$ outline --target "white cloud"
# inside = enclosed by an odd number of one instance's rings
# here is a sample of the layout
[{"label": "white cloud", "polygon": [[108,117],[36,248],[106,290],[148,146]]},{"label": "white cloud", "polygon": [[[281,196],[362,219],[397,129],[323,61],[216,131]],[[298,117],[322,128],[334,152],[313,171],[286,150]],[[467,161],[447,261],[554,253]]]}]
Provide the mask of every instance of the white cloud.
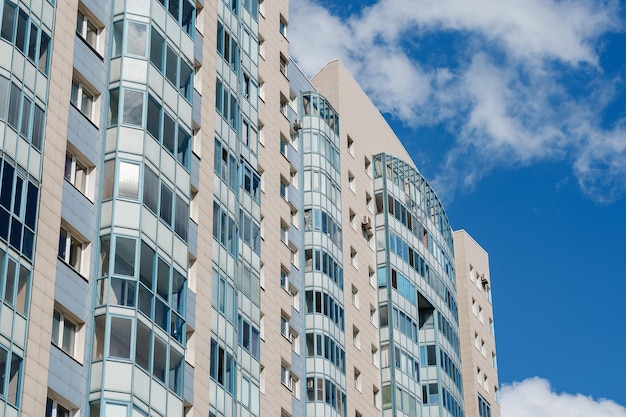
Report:
[{"label": "white cloud", "polygon": [[[449,197],[460,187],[470,187],[498,166],[522,166],[545,160],[565,160],[570,162],[583,192],[598,201],[609,202],[626,194],[626,155],[625,144],[626,122],[607,128],[602,124],[602,111],[614,96],[615,80],[604,80],[591,87],[602,75],[596,45],[600,36],[619,27],[617,16],[618,2],[611,0],[474,0],[380,0],[371,6],[342,19],[331,14],[314,0],[292,0],[290,32],[293,56],[305,72],[311,75],[329,61],[340,58],[381,111],[389,113],[409,126],[439,126],[455,138],[455,144],[449,151],[435,180],[440,194]],[[421,47],[421,41],[442,33],[454,34],[454,47],[439,51]],[[589,83],[574,91],[563,79],[572,76]],[[449,58],[446,64],[433,64],[431,57],[440,54]]]},{"label": "white cloud", "polygon": [[590,397],[579,394],[556,393],[551,389],[550,384],[547,380],[536,377],[502,387],[500,404],[502,417],[552,417],[556,416],[569,417],[626,417],[626,409],[613,401],[605,399],[596,400]]}]

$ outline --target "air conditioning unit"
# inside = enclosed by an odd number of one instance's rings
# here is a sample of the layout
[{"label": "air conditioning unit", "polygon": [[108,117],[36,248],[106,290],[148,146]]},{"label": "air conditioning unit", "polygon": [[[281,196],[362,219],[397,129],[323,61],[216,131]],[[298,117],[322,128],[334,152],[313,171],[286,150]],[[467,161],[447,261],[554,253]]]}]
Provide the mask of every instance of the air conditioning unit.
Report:
[{"label": "air conditioning unit", "polygon": [[295,119],[293,124],[293,128],[296,132],[302,129],[302,125],[300,120],[299,119]]},{"label": "air conditioning unit", "polygon": [[370,229],[372,228],[372,218],[366,215],[362,217],[362,227],[369,230]]}]

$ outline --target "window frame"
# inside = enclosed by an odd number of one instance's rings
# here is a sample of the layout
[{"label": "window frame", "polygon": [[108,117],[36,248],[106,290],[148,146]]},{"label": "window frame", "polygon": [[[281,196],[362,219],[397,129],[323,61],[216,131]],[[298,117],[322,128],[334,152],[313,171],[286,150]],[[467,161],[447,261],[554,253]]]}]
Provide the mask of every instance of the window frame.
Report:
[{"label": "window frame", "polygon": [[[78,8],[76,22],[76,34],[95,52],[102,58],[103,53],[103,47],[102,36],[104,28],[104,25],[94,17],[92,13],[81,3]],[[90,34],[93,34],[94,39],[90,41]]]},{"label": "window frame", "polygon": [[[56,306],[55,307],[53,317],[53,322],[51,338],[51,343],[68,355],[77,361],[83,363],[80,357],[82,342],[82,333],[83,323],[67,313],[62,309]],[[71,342],[71,346],[65,346],[66,339],[65,339],[67,331],[72,331]],[[55,336],[55,330],[57,334]]]},{"label": "window frame", "polygon": [[[57,253],[57,258],[67,265],[72,269],[82,276],[86,265],[89,263],[88,256],[88,252],[89,242],[81,235],[72,228],[66,223],[63,220],[59,230],[59,245]],[[72,245],[76,246],[78,251],[75,255],[77,257],[73,263],[72,261]],[[61,247],[63,243],[65,246],[62,254]],[[65,236],[61,235],[65,231]]]},{"label": "window frame", "polygon": [[[70,98],[70,103],[94,125],[98,127],[99,113],[99,104],[100,94],[93,86],[88,85],[76,72],[72,78]],[[87,104],[85,107],[85,100],[87,100]]]}]

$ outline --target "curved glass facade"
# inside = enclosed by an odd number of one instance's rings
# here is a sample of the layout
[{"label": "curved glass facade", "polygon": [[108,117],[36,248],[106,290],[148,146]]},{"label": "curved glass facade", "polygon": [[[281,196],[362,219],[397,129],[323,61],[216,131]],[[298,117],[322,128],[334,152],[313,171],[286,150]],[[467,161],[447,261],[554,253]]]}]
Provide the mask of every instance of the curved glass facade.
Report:
[{"label": "curved glass facade", "polygon": [[447,217],[439,200],[430,186],[417,170],[405,162],[387,154],[378,154],[373,157],[374,176],[377,273],[378,291],[383,415],[431,416],[450,415],[456,417],[463,417],[463,403],[458,332],[458,318],[453,261],[452,233]]},{"label": "curved glass facade", "polygon": [[339,116],[324,97],[315,93],[302,93],[302,126],[304,193],[304,222],[306,326],[306,415],[327,416],[342,416],[347,414],[346,389],[345,326],[342,243],[341,180],[340,168]]}]

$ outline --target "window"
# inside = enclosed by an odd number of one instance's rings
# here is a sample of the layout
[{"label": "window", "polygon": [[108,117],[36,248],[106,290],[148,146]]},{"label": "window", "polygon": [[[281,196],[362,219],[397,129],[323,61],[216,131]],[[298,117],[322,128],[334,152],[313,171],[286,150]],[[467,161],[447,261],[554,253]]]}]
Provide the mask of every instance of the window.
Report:
[{"label": "window", "polygon": [[82,269],[83,261],[83,254],[87,245],[82,238],[77,235],[77,233],[70,231],[66,226],[62,226],[60,230],[59,239],[58,258],[62,260],[80,274],[82,274]]},{"label": "window", "polygon": [[295,228],[299,228],[299,218],[297,209],[296,209],[293,207],[291,207],[291,223]]},{"label": "window", "polygon": [[355,155],[354,141],[348,134],[347,139],[347,145],[348,151],[353,158]]},{"label": "window", "polygon": [[352,297],[352,303],[358,310],[359,308],[359,292],[357,288],[353,285],[352,284],[352,289],[351,293]]},{"label": "window", "polygon": [[381,408],[381,404],[380,391],[377,387],[373,386],[373,404],[376,408],[380,410]]},{"label": "window", "polygon": [[279,146],[280,152],[282,155],[287,156],[287,151],[288,143],[286,139],[281,135],[280,140]]},{"label": "window", "polygon": [[289,291],[291,293],[292,301],[292,306],[296,311],[300,311],[299,294],[298,292],[294,287],[290,286]]},{"label": "window", "polygon": [[300,261],[299,255],[299,251],[295,249],[292,249],[291,252],[291,258],[290,260],[292,265],[297,269],[299,269]]},{"label": "window", "polygon": [[361,372],[356,368],[354,368],[354,383],[355,389],[356,389],[360,392],[362,392],[362,381]]},{"label": "window", "polygon": [[473,297],[472,300],[472,311],[475,317],[476,316],[478,315],[477,310],[477,304],[475,299]]},{"label": "window", "polygon": [[371,179],[372,177],[372,165],[370,160],[367,156],[365,157],[364,158],[364,167],[367,174]]},{"label": "window", "polygon": [[370,304],[370,323],[374,325],[375,326],[377,326],[377,320],[378,316],[376,307]]},{"label": "window", "polygon": [[353,248],[351,246],[350,251],[351,264],[354,268],[358,269],[358,256],[357,251]]},{"label": "window", "polygon": [[287,30],[288,24],[284,17],[281,14],[279,24],[279,30],[282,35],[286,38],[287,36]]},{"label": "window", "polygon": [[286,179],[284,179],[281,175],[280,180],[280,196],[286,200],[288,199],[288,189],[289,185]]},{"label": "window", "polygon": [[280,57],[280,68],[279,66],[280,71],[283,75],[287,76],[287,69],[288,63],[287,58],[284,57],[281,52]]},{"label": "window", "polygon": [[379,362],[378,348],[374,345],[372,343],[371,348],[371,354],[372,364],[376,367],[377,367],[378,369],[380,360]]},{"label": "window", "polygon": [[351,227],[355,230],[357,229],[356,220],[356,216],[355,212],[351,209],[349,209],[349,223]]},{"label": "window", "polygon": [[373,200],[370,194],[368,193],[366,193],[366,206],[369,212],[373,214],[374,212],[374,207]]},{"label": "window", "polygon": [[90,45],[93,49],[99,53],[101,53],[100,43],[99,41],[102,25],[96,22],[97,21],[82,9],[82,4],[77,14],[76,29],[77,34]]},{"label": "window", "polygon": [[[289,103],[286,97],[283,96],[281,92],[280,99],[280,112],[286,117],[287,117],[287,113],[288,103]],[[283,139],[281,136],[281,140],[285,140],[283,141],[287,144],[288,144],[288,140],[285,138]]]},{"label": "window", "polygon": [[45,417],[70,417],[72,414],[70,410],[60,404],[55,400],[49,397],[47,399],[46,406]]},{"label": "window", "polygon": [[480,322],[484,324],[484,318],[483,311],[482,307],[479,306],[478,313],[478,317]]},{"label": "window", "polygon": [[[260,100],[265,101],[265,85],[264,81],[260,78],[259,77],[259,81],[258,94]],[[260,139],[262,144],[264,144],[264,142]],[[261,130],[261,127],[259,127],[259,130]]]},{"label": "window", "polygon": [[212,338],[211,341],[210,364],[210,375],[212,379],[222,386],[223,386],[226,391],[234,395],[235,394],[236,378],[236,366],[233,356],[228,352]]},{"label": "window", "polygon": [[361,350],[360,331],[357,327],[353,326],[353,345],[359,350]]},{"label": "window", "polygon": [[258,139],[260,145],[265,146],[265,138],[264,125],[260,120],[258,123]]},{"label": "window", "polygon": [[260,367],[259,380],[259,386],[260,392],[264,394],[265,393],[266,383],[265,371],[265,367],[261,365]]},{"label": "window", "polygon": [[259,35],[258,45],[259,55],[262,59],[265,59],[265,41],[261,35]]},{"label": "window", "polygon": [[293,380],[290,368],[291,367],[287,364],[283,363],[282,365],[281,363],[281,383],[290,390],[293,390]]},{"label": "window", "polygon": [[289,292],[290,287],[289,282],[289,273],[287,269],[281,265],[280,280],[280,284],[281,286],[284,290]]},{"label": "window", "polygon": [[34,22],[30,19],[28,14],[10,1],[4,1],[0,33],[0,37],[11,43],[33,62],[41,71],[47,75],[48,71],[48,59],[50,43],[50,37]]},{"label": "window", "polygon": [[64,178],[78,190],[83,194],[87,195],[89,190],[89,197],[91,198],[91,192],[90,188],[92,185],[89,181],[93,168],[79,156],[73,152],[67,152],[65,159]]},{"label": "window", "polygon": [[479,417],[491,417],[491,412],[489,403],[485,400],[482,396],[478,395],[478,399]]},{"label": "window", "polygon": [[69,355],[75,358],[77,343],[77,334],[79,327],[75,322],[65,314],[55,309],[53,316],[52,335],[52,343]]},{"label": "window", "polygon": [[280,330],[282,335],[290,341],[291,341],[291,336],[289,322],[289,316],[285,315],[287,314],[281,311]]},{"label": "window", "polygon": [[97,94],[95,93],[81,81],[73,77],[72,81],[70,102],[89,119],[94,122],[96,112],[95,109]]},{"label": "window", "polygon": [[282,242],[288,245],[289,243],[289,225],[281,219],[280,230],[280,237]]},{"label": "window", "polygon": [[258,329],[245,318],[239,315],[239,345],[249,352],[252,356],[258,360],[260,359],[260,333]]}]

